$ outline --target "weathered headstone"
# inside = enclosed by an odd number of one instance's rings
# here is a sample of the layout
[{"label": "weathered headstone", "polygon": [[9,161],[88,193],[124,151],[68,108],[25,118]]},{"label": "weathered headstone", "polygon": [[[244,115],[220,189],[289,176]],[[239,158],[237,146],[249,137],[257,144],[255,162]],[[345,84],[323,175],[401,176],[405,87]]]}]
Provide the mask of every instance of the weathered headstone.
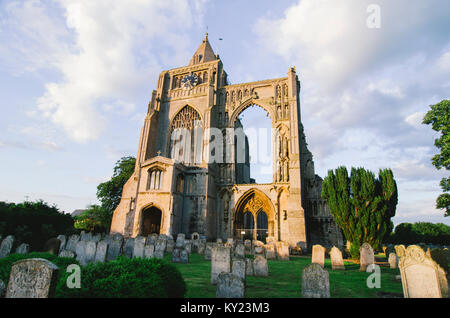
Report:
[{"label": "weathered headstone", "polygon": [[213,243],[206,243],[206,245],[204,253],[204,259],[207,260],[211,260],[212,254],[212,249],[217,245]]},{"label": "weathered headstone", "polygon": [[155,245],[156,241],[158,237],[158,235],[156,234],[152,234],[148,236],[147,239],[147,244],[150,245]]},{"label": "weathered headstone", "polygon": [[144,257],[147,258],[152,258],[154,253],[155,246],[153,245],[146,245],[144,249]]},{"label": "weathered headstone", "polygon": [[269,275],[267,261],[265,257],[261,255],[256,255],[253,261],[253,268],[254,276],[262,276],[264,277]]},{"label": "weathered headstone", "polygon": [[254,276],[253,263],[253,259],[247,258],[245,259],[246,263],[246,276]]},{"label": "weathered headstone", "polygon": [[106,261],[109,245],[107,241],[102,240],[97,243],[97,246],[95,256],[95,263],[101,263]]},{"label": "weathered headstone", "polygon": [[229,247],[233,249],[234,247],[234,239],[232,238],[228,238],[226,243],[224,245],[227,247]]},{"label": "weathered headstone", "polygon": [[333,246],[330,251],[330,257],[333,271],[334,270],[344,270],[345,268],[342,253],[337,247]]},{"label": "weathered headstone", "polygon": [[245,282],[246,272],[246,263],[245,259],[241,258],[242,259],[233,259],[232,264],[232,274],[233,274],[239,277]]},{"label": "weathered headstone", "polygon": [[255,246],[254,249],[254,255],[264,255],[265,250],[264,247],[265,246]]},{"label": "weathered headstone", "polygon": [[125,241],[123,249],[123,255],[128,258],[132,258],[133,257],[134,245],[134,238],[128,237]]},{"label": "weathered headstone", "polygon": [[133,256],[133,257],[138,258],[143,258],[144,256],[144,251],[146,240],[146,238],[142,236],[137,236],[134,241]]},{"label": "weathered headstone", "polygon": [[406,254],[406,249],[404,245],[397,245],[393,248],[395,248],[396,255],[400,258],[405,256]]},{"label": "weathered headstone", "polygon": [[245,288],[244,281],[239,277],[231,273],[223,272],[218,275],[217,281],[216,294],[216,298],[243,298],[245,293]]},{"label": "weathered headstone", "polygon": [[185,264],[189,262],[189,254],[187,250],[183,248],[177,248],[176,246],[172,254],[172,262],[177,263],[183,263]]},{"label": "weathered headstone", "polygon": [[184,247],[185,243],[185,234],[181,233],[180,232],[177,236],[175,247],[180,248]]},{"label": "weathered headstone", "polygon": [[172,253],[175,247],[175,241],[172,239],[168,239],[170,240],[167,240],[166,246],[166,250],[168,253]]},{"label": "weathered headstone", "polygon": [[86,253],[86,248],[87,242],[85,241],[80,240],[77,244],[76,247],[76,259],[83,266],[87,264],[85,261]]},{"label": "weathered headstone", "polygon": [[43,252],[49,253],[51,254],[58,255],[60,250],[61,241],[59,239],[55,238],[50,238],[52,239],[47,240],[45,244],[44,245]]},{"label": "weathered headstone", "polygon": [[58,234],[57,239],[59,239],[61,243],[60,246],[58,253],[59,254],[62,250],[66,249],[67,239],[68,238],[64,235],[59,235]]},{"label": "weathered headstone", "polygon": [[405,250],[405,254],[400,256],[399,265],[402,281],[403,293],[405,298],[448,298],[448,282],[444,270],[430,257],[426,255],[422,248],[416,245],[411,245]]},{"label": "weathered headstone", "polygon": [[276,251],[277,259],[280,260],[284,260],[289,261],[289,246],[286,242],[278,241],[280,242],[276,242]]},{"label": "weathered headstone", "polygon": [[6,257],[11,253],[14,243],[14,237],[13,235],[9,235],[3,240],[0,246],[0,258],[2,258]]},{"label": "weathered headstone", "polygon": [[70,236],[67,242],[65,249],[74,252],[76,252],[76,246],[77,244],[80,240],[80,236],[75,234]]},{"label": "weathered headstone", "polygon": [[101,233],[96,233],[98,234],[92,234],[91,241],[95,242],[97,243],[101,241],[102,237]]},{"label": "weathered headstone", "polygon": [[18,246],[15,252],[17,254],[28,254],[30,249],[30,248],[29,244],[25,243],[23,243],[19,246]]},{"label": "weathered headstone", "polygon": [[216,285],[218,275],[222,272],[230,273],[231,249],[223,246],[217,246],[212,249],[211,258],[211,283]]},{"label": "weathered headstone", "polygon": [[87,241],[86,244],[84,262],[86,263],[81,265],[83,265],[91,263],[95,261],[96,252],[97,248],[97,243],[93,241]]},{"label": "weathered headstone", "polygon": [[9,280],[8,287],[6,293],[6,298],[48,298],[53,297],[57,282],[58,274],[58,267],[47,260],[36,258],[34,259],[27,259],[16,262],[12,265]]},{"label": "weathered headstone", "polygon": [[330,294],[329,273],[323,269],[321,265],[316,263],[312,263],[312,264],[304,268],[302,272],[302,298],[330,298]]},{"label": "weathered headstone", "polygon": [[92,239],[92,234],[93,233],[89,232],[82,231],[80,235],[80,240],[83,241],[91,241]]},{"label": "weathered headstone", "polygon": [[325,248],[322,246],[318,244],[316,245],[314,245],[312,249],[312,263],[319,264],[322,268],[324,267],[325,255]]},{"label": "weathered headstone", "polygon": [[388,261],[390,265],[391,270],[392,269],[394,269],[398,268],[398,258],[396,254],[391,252],[389,255]]},{"label": "weathered headstone", "polygon": [[276,259],[275,246],[272,242],[271,244],[266,244],[265,247],[265,255],[266,259]]},{"label": "weathered headstone", "polygon": [[123,236],[119,234],[115,234],[112,236],[112,240],[109,245],[107,253],[107,261],[115,260],[118,256],[122,254],[123,238]]},{"label": "weathered headstone", "polygon": [[188,240],[185,240],[184,244],[184,248],[190,255],[192,252],[192,242]]},{"label": "weathered headstone", "polygon": [[374,251],[372,247],[367,243],[363,243],[361,247],[360,248],[360,271],[366,271],[367,267],[368,266],[375,263]]},{"label": "weathered headstone", "polygon": [[247,254],[247,255],[252,253],[252,244],[251,240],[245,240],[244,242],[245,250],[245,254]]},{"label": "weathered headstone", "polygon": [[164,256],[167,244],[167,240],[159,238],[158,238],[156,242],[154,251],[153,256],[153,257],[161,259],[162,258],[164,258]]},{"label": "weathered headstone", "polygon": [[206,243],[202,242],[199,242],[197,248],[197,253],[200,255],[204,255],[206,246]]},{"label": "weathered headstone", "polygon": [[238,243],[235,248],[233,257],[234,256],[236,258],[245,258],[245,247],[242,243]]}]

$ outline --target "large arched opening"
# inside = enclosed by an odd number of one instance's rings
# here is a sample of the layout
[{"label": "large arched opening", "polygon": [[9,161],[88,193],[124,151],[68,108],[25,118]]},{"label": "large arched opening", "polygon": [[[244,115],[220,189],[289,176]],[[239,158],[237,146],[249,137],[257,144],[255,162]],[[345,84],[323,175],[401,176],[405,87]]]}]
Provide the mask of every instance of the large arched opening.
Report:
[{"label": "large arched opening", "polygon": [[147,236],[151,234],[160,234],[161,228],[162,215],[162,211],[158,208],[154,206],[150,206],[152,207],[145,208],[142,213],[142,218],[141,235],[143,236]]}]

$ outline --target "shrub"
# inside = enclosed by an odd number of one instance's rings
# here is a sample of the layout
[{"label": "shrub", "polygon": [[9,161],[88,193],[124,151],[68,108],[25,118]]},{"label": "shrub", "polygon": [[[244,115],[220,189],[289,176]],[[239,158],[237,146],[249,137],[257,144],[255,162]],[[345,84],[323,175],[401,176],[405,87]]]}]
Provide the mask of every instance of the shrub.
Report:
[{"label": "shrub", "polygon": [[402,223],[396,226],[395,231],[389,238],[386,242],[396,244],[409,244],[426,243],[447,245],[450,244],[450,226],[440,223],[435,224],[426,222],[418,222],[413,224],[409,223]]},{"label": "shrub", "polygon": [[31,251],[37,251],[41,250],[48,239],[53,238],[60,234],[72,234],[75,230],[73,226],[73,219],[70,215],[61,213],[55,206],[50,206],[46,203],[42,201],[32,202],[27,201],[20,204],[0,202],[0,233],[5,237],[8,235],[14,235],[16,240],[15,247],[22,243],[29,243]]},{"label": "shrub", "polygon": [[186,290],[186,286],[180,272],[171,264],[164,260],[158,259],[146,259],[136,258],[130,259],[121,257],[113,261],[102,263],[90,264],[81,269],[81,288],[68,289],[66,285],[66,280],[70,273],[66,273],[64,279],[60,279],[56,291],[56,297],[73,298],[175,298],[184,297]]},{"label": "shrub", "polygon": [[59,269],[59,280],[63,277],[66,271],[67,266],[71,264],[80,264],[75,259],[69,258],[59,257],[53,254],[45,253],[41,253],[33,252],[35,253],[23,254],[12,254],[7,257],[0,259],[0,278],[7,286],[12,265],[17,261],[24,259],[35,258],[41,258],[46,259],[56,265]]}]

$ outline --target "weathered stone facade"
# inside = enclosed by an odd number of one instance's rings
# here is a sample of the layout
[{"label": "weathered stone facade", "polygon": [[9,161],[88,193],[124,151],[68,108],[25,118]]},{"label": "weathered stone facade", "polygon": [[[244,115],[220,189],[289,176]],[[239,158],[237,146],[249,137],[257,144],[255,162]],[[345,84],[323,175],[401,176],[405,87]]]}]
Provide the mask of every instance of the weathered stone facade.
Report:
[{"label": "weathered stone facade", "polygon": [[[172,235],[198,233],[202,238],[210,240],[233,238],[265,241],[269,237],[277,241],[287,242],[291,247],[300,246],[303,250],[315,243],[342,246],[342,236],[329,212],[325,202],[320,199],[321,179],[315,174],[312,156],[307,147],[300,115],[300,83],[295,68],[291,68],[286,77],[282,78],[230,85],[220,57],[214,53],[206,36],[188,66],[172,69],[161,73],[149,104],[147,114],[140,136],[135,171],[124,187],[120,204],[115,210],[110,233],[120,233],[127,237],[146,236],[152,233]],[[273,182],[268,184],[254,184],[250,178],[248,142],[246,135],[236,137],[230,132],[242,126],[238,117],[245,109],[254,105],[263,108],[271,117],[273,132]],[[223,151],[214,151],[210,143],[214,139],[223,141]],[[209,128],[216,128],[221,134],[215,135]]]}]

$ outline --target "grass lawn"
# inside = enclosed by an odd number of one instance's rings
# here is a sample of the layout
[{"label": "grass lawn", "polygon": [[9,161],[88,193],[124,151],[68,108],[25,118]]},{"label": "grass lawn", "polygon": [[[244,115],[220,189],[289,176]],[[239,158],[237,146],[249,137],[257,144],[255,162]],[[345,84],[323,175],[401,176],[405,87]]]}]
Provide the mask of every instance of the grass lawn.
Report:
[{"label": "grass lawn", "polygon": [[[246,298],[297,298],[301,297],[301,273],[303,268],[311,263],[311,256],[302,256],[298,257],[291,257],[291,261],[268,260],[269,272],[269,277],[247,277],[245,294]],[[402,294],[402,287],[401,282],[395,280],[395,276],[400,274],[398,269],[393,270],[388,267],[381,267],[381,289],[371,289],[367,287],[366,281],[371,273],[359,272],[359,264],[354,264],[350,262],[345,262],[346,271],[332,271],[330,259],[326,259],[325,264],[325,269],[329,272],[330,278],[330,290],[332,298],[377,298],[376,293],[379,292]],[[210,284],[211,261],[205,261],[203,255],[199,255],[195,253],[190,255],[190,264],[173,263],[181,272],[187,285],[187,292],[186,297],[191,298],[215,298],[215,294],[216,290],[215,286]],[[167,254],[165,257],[170,263],[171,255]]]}]

